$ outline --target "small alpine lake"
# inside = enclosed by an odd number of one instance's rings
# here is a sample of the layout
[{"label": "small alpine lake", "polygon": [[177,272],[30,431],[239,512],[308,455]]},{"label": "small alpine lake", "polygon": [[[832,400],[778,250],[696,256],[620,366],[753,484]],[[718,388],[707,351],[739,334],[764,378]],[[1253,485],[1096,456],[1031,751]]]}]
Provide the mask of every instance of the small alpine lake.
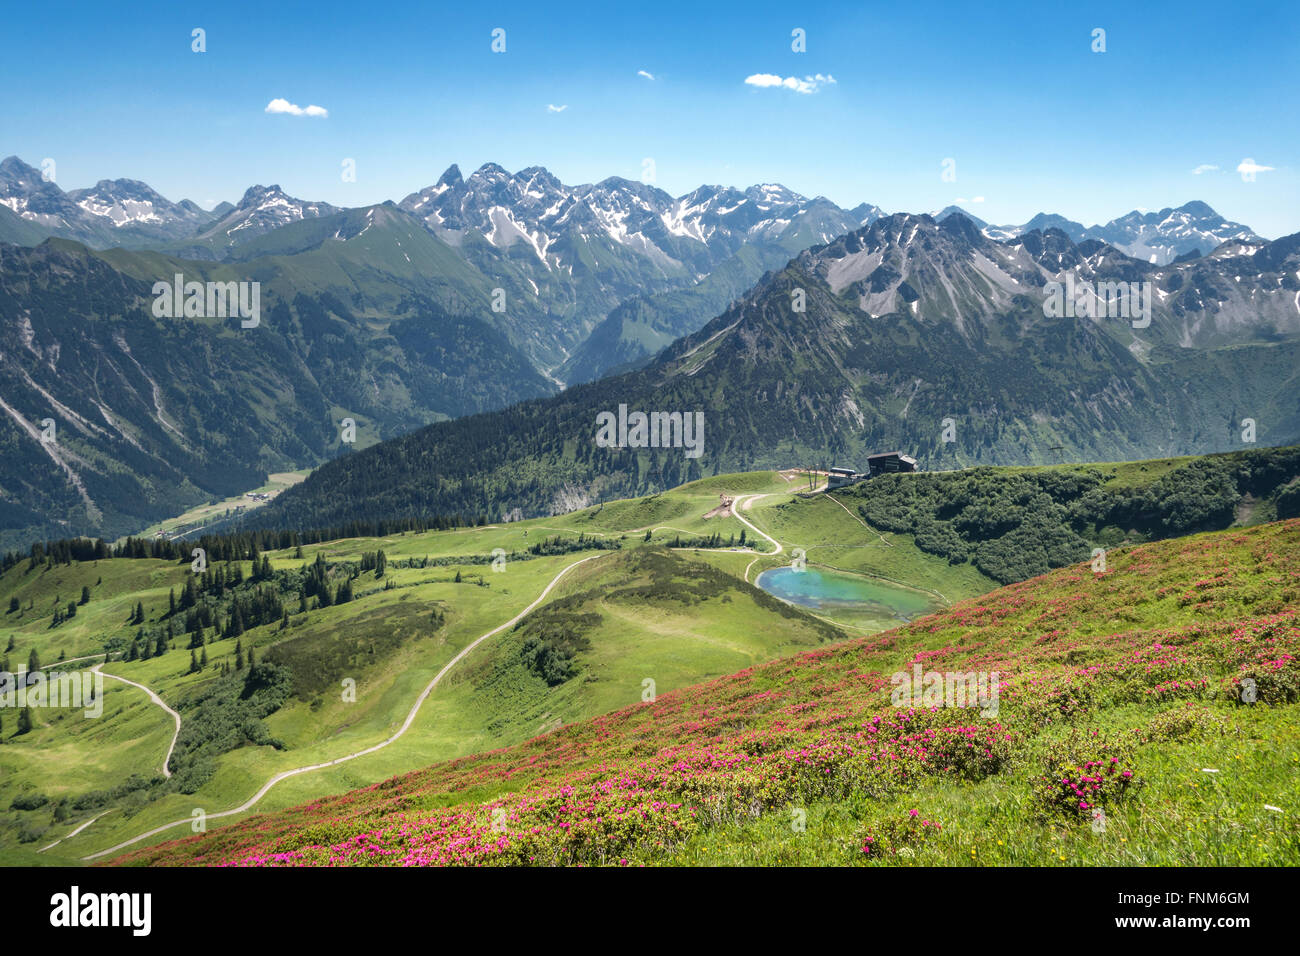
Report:
[{"label": "small alpine lake", "polygon": [[925,615],[943,606],[939,600],[928,593],[865,576],[812,568],[797,570],[792,567],[780,567],[761,572],[755,585],[773,596],[806,608],[825,611],[845,610],[863,613],[870,617],[906,621]]}]

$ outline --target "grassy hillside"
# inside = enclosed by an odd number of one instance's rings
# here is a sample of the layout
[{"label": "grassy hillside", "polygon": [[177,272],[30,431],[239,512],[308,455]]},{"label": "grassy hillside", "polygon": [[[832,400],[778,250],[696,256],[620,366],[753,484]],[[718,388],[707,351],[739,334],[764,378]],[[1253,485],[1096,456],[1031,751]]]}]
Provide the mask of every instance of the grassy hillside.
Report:
[{"label": "grassy hillside", "polygon": [[[1300,861],[1300,657],[1300,521],[1291,521],[1118,549],[1104,574],[1077,565],[1008,587],[887,633],[821,648],[677,691],[496,751],[442,764],[353,792],[120,858],[126,864],[375,865],[460,863],[623,864],[1294,865]],[[892,675],[919,665],[927,671],[997,672],[997,714],[945,706],[891,706]]]},{"label": "grassy hillside", "polygon": [[[23,670],[34,651],[45,668],[80,657],[85,668],[113,655],[105,670],[152,689],[182,716],[182,730],[164,776],[161,767],[175,725],[139,688],[107,680],[104,718],[84,720],[74,713],[35,710],[32,730],[19,734],[18,714],[0,709],[0,861],[11,863],[61,837],[39,860],[71,863],[201,809],[214,814],[242,805],[273,775],[372,747],[392,737],[432,677],[479,637],[495,632],[454,666],[413,716],[409,733],[379,751],[278,782],[255,806],[258,811],[290,807],[449,759],[520,743],[539,733],[634,704],[650,689],[660,694],[851,636],[877,633],[914,618],[916,606],[933,611],[993,590],[998,583],[970,562],[928,552],[923,534],[886,529],[863,515],[864,492],[968,480],[962,508],[1001,501],[1007,488],[1072,470],[1041,468],[908,476],[805,499],[806,478],[795,473],[755,472],[709,477],[654,496],[598,504],[560,516],[444,530],[334,540],[277,550],[266,541],[242,540],[238,562],[219,558],[220,539],[206,541],[213,556],[208,577],[192,575],[188,561],[140,557],[64,562],[61,549],[8,561],[0,580],[0,644],[11,670]],[[886,597],[862,607],[797,610],[752,587],[764,571],[787,567],[799,553],[818,571],[846,573]],[[1105,479],[1098,487],[1143,494],[1196,461],[1095,466]],[[544,602],[517,624],[500,630],[554,582]],[[1252,517],[1266,513],[1275,496],[1258,498]],[[343,681],[355,681],[356,700],[344,699]],[[242,817],[211,819],[213,831]]]},{"label": "grassy hillside", "polygon": [[[76,714],[34,710],[35,728],[21,735],[12,710],[0,714],[0,861],[13,862],[108,811],[84,832],[50,849],[40,860],[66,863],[202,808],[211,814],[242,804],[270,775],[371,747],[391,736],[431,677],[474,639],[518,615],[559,572],[594,554],[601,557],[560,580],[544,607],[468,655],[420,709],[409,734],[383,750],[329,769],[289,778],[265,795],[258,809],[289,806],[447,758],[526,740],[541,730],[639,701],[649,679],[660,692],[847,636],[845,630],[784,604],[743,582],[724,559],[752,562],[765,553],[737,543],[748,529],[733,516],[705,517],[724,495],[772,494],[791,485],[773,472],[716,477],[647,499],[611,503],[558,517],[482,527],[339,541],[263,553],[271,572],[250,560],[212,562],[225,587],[200,585],[196,603],[187,606],[188,563],[126,557],[81,562],[21,559],[0,577],[0,606],[19,608],[0,619],[0,643],[13,642],[8,664],[21,671],[34,650],[45,668],[64,658],[114,653],[105,670],[151,688],[182,715],[182,730],[165,778],[160,770],[174,724],[140,689],[107,680],[105,717],[84,721]],[[85,587],[91,599],[58,625],[53,615]],[[261,624],[251,616],[270,593],[278,604]],[[229,633],[236,604],[248,615],[243,633]],[[313,584],[318,561],[331,601],[325,605]],[[196,647],[189,617],[209,620]],[[356,680],[356,701],[341,698],[344,679]],[[495,550],[507,557],[503,574],[489,568]],[[202,670],[192,671],[191,652],[207,657]],[[667,550],[680,541],[717,546]],[[99,768],[94,774],[66,773],[85,764]],[[380,551],[386,556],[381,575],[372,562]],[[337,600],[346,584],[354,598]]]},{"label": "grassy hillside", "polygon": [[[196,806],[216,813],[245,801],[272,774],[366,748],[390,736],[430,678],[472,640],[522,610],[560,570],[586,554],[513,561],[507,575],[491,576],[476,555],[425,567],[390,567],[382,580],[369,573],[351,578],[355,599],[321,608],[313,596],[303,612],[294,593],[283,594],[289,627],[276,620],[231,636],[211,627],[205,629],[206,667],[192,673],[190,639],[181,619],[168,619],[168,590],[180,591],[190,568],[147,559],[102,561],[42,572],[13,569],[17,593],[40,596],[92,575],[103,576],[102,594],[51,635],[48,618],[16,632],[11,667],[22,669],[32,648],[52,667],[56,640],[69,658],[109,640],[115,648],[153,644],[173,623],[176,633],[163,653],[141,660],[114,660],[104,669],[153,689],[182,714],[182,732],[166,779],[159,770],[174,724],[137,689],[107,680],[104,717],[83,721],[77,712],[33,710],[35,729],[20,734],[15,712],[4,710],[0,754],[0,856],[23,840],[45,842],[66,833],[101,809],[115,810],[86,834],[86,852],[189,814]],[[376,779],[427,760],[429,754],[456,756],[462,743],[452,728],[431,721],[427,712],[415,731],[383,756],[376,770],[356,764],[294,781],[272,796],[299,800]],[[67,768],[103,761],[105,785],[137,778],[136,792],[127,795]],[[278,553],[270,556],[276,575],[296,576],[313,567],[316,549],[299,561]],[[211,602],[228,626],[233,601],[267,585],[246,582]],[[29,792],[47,797],[50,803],[36,811],[7,813],[15,797]],[[336,592],[356,568],[331,557],[327,575]],[[150,728],[146,747],[140,727],[117,718],[129,700],[138,704],[129,715]],[[248,708],[240,703],[269,682],[279,685]],[[126,624],[137,601],[146,607],[143,625]],[[355,681],[355,701],[342,699],[342,680]],[[252,562],[239,562],[245,575],[252,576]]]},{"label": "grassy hillside", "polygon": [[683,554],[656,548],[638,548],[586,565],[566,580],[559,596],[504,634],[489,653],[474,656],[454,675],[433,706],[439,726],[458,738],[457,752],[467,753],[515,742],[575,720],[611,711],[639,700],[648,689],[676,688],[849,636],[843,630],[816,619]]}]

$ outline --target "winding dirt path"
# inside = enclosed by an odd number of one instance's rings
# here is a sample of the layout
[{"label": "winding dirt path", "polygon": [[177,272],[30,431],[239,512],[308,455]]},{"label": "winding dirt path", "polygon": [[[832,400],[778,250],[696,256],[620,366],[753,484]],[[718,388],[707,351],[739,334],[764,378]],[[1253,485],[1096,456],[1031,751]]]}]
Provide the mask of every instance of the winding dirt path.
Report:
[{"label": "winding dirt path", "polygon": [[[583,563],[602,557],[609,552],[603,552],[579,560],[561,570],[534,601],[510,620],[485,633],[466,646],[433,677],[412,706],[400,728],[390,737],[378,744],[328,761],[280,772],[271,777],[251,798],[236,808],[206,815],[208,819],[224,818],[246,812],[259,802],[276,784],[290,777],[341,764],[386,748],[403,736],[412,725],[422,705],[446,673],[483,641],[513,626],[543,602],[548,595],[564,576]],[[84,862],[120,852],[125,848],[175,827],[191,823],[193,818],[187,817],[152,829],[114,846],[83,857]]]},{"label": "winding dirt path", "polygon": [[36,852],[44,852],[52,848],[60,843],[65,839],[69,839],[74,837],[104,815],[112,812],[112,808],[93,817],[80,825],[64,837],[56,840],[49,844],[41,848]]},{"label": "winding dirt path", "polygon": [[877,535],[884,544],[889,547],[893,547],[892,543],[885,538],[883,534],[873,529],[857,515],[853,513],[850,509],[828,492],[823,495],[838,505],[844,510],[868,531]]},{"label": "winding dirt path", "polygon": [[764,557],[771,557],[783,552],[783,546],[775,538],[763,531],[746,518],[741,512],[750,510],[754,501],[770,496],[767,493],[740,496],[733,503],[732,513],[734,517],[751,530],[773,544],[775,550],[770,554],[759,554],[747,566],[744,573],[744,581],[749,584],[749,575],[754,564]]},{"label": "winding dirt path", "polygon": [[163,759],[162,770],[164,776],[170,778],[172,775],[168,765],[176,746],[181,728],[181,716],[163,701],[158,694],[146,686],[119,676],[100,670],[105,665],[101,663],[91,668],[91,672],[100,672],[104,676],[121,682],[145,691],[152,701],[169,714],[175,722],[175,730],[168,749]]},{"label": "winding dirt path", "polygon": [[[54,661],[38,669],[42,672],[48,672],[53,671],[60,665],[75,663],[87,660],[102,658],[104,653],[97,653],[73,658]],[[24,670],[14,672],[14,678],[22,678],[28,672]]]}]

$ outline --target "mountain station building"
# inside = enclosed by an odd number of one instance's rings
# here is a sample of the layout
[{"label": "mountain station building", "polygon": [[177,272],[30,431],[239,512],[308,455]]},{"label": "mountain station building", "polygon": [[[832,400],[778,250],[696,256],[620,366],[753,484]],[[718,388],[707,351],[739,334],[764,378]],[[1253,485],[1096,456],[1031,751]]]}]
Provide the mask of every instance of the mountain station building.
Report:
[{"label": "mountain station building", "polygon": [[897,451],[868,455],[868,474],[873,477],[880,474],[918,471],[916,459]]},{"label": "mountain station building", "polygon": [[882,474],[912,472],[917,471],[917,463],[915,459],[898,451],[868,455],[868,468],[866,472],[859,472],[852,468],[842,467],[831,467],[827,469],[827,490],[842,488]]}]

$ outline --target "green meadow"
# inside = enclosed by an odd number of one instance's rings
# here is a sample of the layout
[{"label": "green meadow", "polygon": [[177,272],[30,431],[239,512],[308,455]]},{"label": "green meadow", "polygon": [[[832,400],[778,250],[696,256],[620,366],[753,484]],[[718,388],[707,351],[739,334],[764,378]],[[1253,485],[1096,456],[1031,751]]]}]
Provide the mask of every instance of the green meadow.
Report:
[{"label": "green meadow", "polygon": [[[288,626],[272,623],[250,628],[235,640],[208,635],[205,669],[193,673],[185,635],[177,634],[169,651],[145,661],[120,659],[138,626],[130,621],[139,604],[147,627],[158,627],[191,573],[189,565],[141,558],[31,566],[25,560],[0,578],[0,603],[16,598],[20,607],[0,622],[0,642],[11,643],[10,668],[21,671],[33,649],[46,669],[65,659],[96,655],[78,666],[98,664],[113,649],[105,670],[151,688],[187,719],[187,706],[235,666],[236,653],[286,662],[311,678],[261,723],[278,746],[244,744],[217,755],[199,789],[186,792],[160,775],[174,727],[171,718],[135,687],[106,679],[104,716],[88,720],[76,712],[34,709],[35,728],[20,736],[15,712],[0,712],[0,859],[18,861],[102,813],[92,826],[38,855],[39,862],[66,863],[160,825],[238,807],[273,775],[375,746],[396,732],[429,680],[468,644],[522,612],[564,568],[596,555],[558,583],[532,619],[553,612],[556,604],[581,608],[557,626],[582,636],[567,679],[550,683],[522,653],[528,629],[509,629],[482,643],[451,672],[423,704],[408,732],[386,748],[341,764],[284,779],[255,806],[261,812],[374,782],[428,763],[518,742],[554,727],[636,702],[649,686],[663,692],[848,635],[846,631],[794,609],[737,579],[771,545],[732,516],[704,517],[719,508],[722,496],[770,495],[789,499],[792,481],[770,472],[712,477],[659,495],[598,505],[569,514],[483,527],[343,540],[265,554],[275,570],[308,568],[320,556],[332,567],[355,565],[368,553],[385,552],[383,579],[366,570],[352,578],[354,600],[301,612],[287,599]],[[85,586],[91,599],[58,627],[51,627],[53,612],[80,597]],[[758,498],[747,516],[755,523],[765,522],[767,498]],[[37,810],[12,809],[25,795],[45,798]],[[718,536],[718,549],[672,547]],[[558,544],[576,551],[536,555],[529,548]],[[355,700],[344,700],[343,679],[355,680]],[[492,570],[493,552],[504,555],[503,571]],[[580,548],[599,539],[608,550]],[[209,820],[215,828],[242,816]]]}]

